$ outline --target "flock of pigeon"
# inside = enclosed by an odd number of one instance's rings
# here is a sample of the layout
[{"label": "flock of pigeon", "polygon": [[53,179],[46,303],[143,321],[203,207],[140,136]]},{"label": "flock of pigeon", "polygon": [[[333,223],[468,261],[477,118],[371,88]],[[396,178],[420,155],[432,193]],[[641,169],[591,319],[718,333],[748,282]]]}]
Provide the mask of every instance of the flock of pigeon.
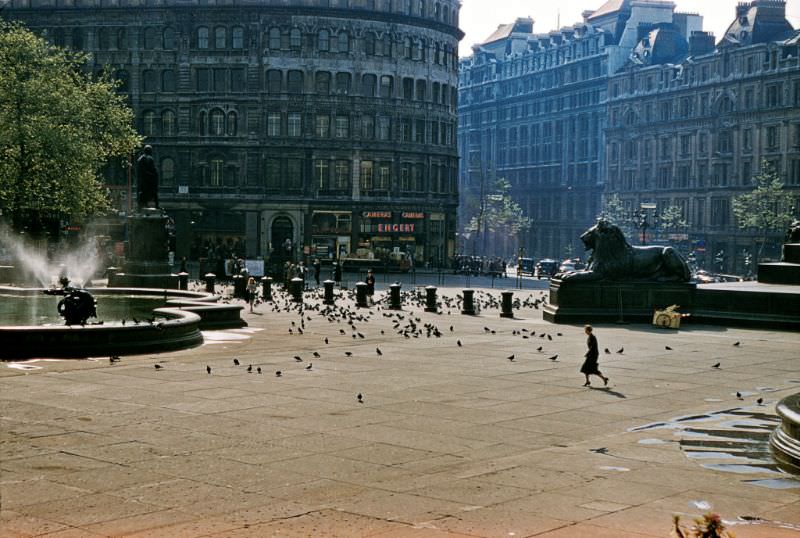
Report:
[{"label": "flock of pigeon", "polygon": [[[339,328],[338,336],[349,336],[355,341],[366,340],[363,325],[368,324],[377,312],[389,321],[396,335],[405,339],[440,338],[446,333],[455,333],[455,327],[451,323],[443,329],[433,322],[423,322],[421,317],[413,313],[413,309],[420,309],[426,307],[426,295],[420,291],[402,292],[404,310],[389,310],[380,304],[375,305],[375,309],[360,309],[355,306],[355,292],[344,290],[339,298],[339,305],[323,305],[322,289],[306,292],[302,303],[292,301],[289,294],[273,289],[273,300],[270,311],[277,313],[293,313],[298,316],[297,321],[291,321],[287,330],[290,335],[305,335],[306,322],[311,322],[314,315],[330,324],[344,325],[348,328]],[[524,328],[512,330],[511,335],[527,340],[539,339],[543,343],[534,348],[540,354],[544,353],[545,342],[550,343],[556,338],[565,336],[561,332],[549,333]],[[501,298],[488,292],[477,291],[474,296],[475,305],[477,310],[501,309]],[[455,297],[439,295],[439,314],[443,316],[459,311],[464,297],[458,293]],[[537,297],[532,294],[524,298],[514,298],[514,310],[524,308],[538,309],[547,303],[543,291]],[[261,366],[249,364],[245,369],[247,373],[264,374]],[[483,327],[484,334],[497,335],[497,331],[489,327]],[[558,362],[559,353],[545,357],[549,361]],[[313,362],[308,362],[304,367],[305,372],[314,370]],[[117,364],[121,359],[118,355],[109,358],[111,364]],[[293,355],[293,360],[298,363],[306,362],[300,355]],[[233,357],[232,362],[234,368],[241,366],[241,360]],[[283,370],[276,370],[273,375],[279,379],[284,376]],[[518,361],[515,353],[505,357],[510,362]],[[358,403],[364,403],[364,394],[358,393],[356,397]],[[377,357],[385,356],[379,346],[374,350]],[[164,363],[156,363],[153,367],[157,370],[164,370]],[[206,375],[212,375],[214,369],[206,364]],[[316,359],[321,359],[322,355],[318,350],[311,354]],[[465,345],[460,338],[456,340],[456,347],[461,348]],[[350,358],[355,354],[351,351],[343,351],[344,356]],[[623,356],[625,349],[621,346],[615,353]],[[322,339],[326,347],[331,342],[327,336]],[[710,367],[719,370],[722,364],[718,362]],[[736,392],[737,399],[744,400],[742,392]],[[757,405],[763,405],[763,398],[757,398]],[[611,350],[605,347],[604,354],[612,354]],[[742,342],[737,341],[732,345],[739,348]],[[673,351],[673,347],[665,346],[665,351]],[[380,330],[380,335],[385,335],[385,330]]]}]

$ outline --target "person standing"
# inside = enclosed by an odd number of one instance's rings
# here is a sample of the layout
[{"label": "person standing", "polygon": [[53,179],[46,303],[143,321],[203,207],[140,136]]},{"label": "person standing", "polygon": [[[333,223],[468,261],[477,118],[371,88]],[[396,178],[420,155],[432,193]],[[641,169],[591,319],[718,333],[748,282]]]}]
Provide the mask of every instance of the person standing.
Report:
[{"label": "person standing", "polygon": [[254,277],[249,277],[246,288],[247,298],[250,308],[250,312],[253,313],[254,311],[254,305],[257,295],[257,284]]},{"label": "person standing", "polygon": [[585,325],[585,334],[588,336],[587,341],[587,345],[588,349],[585,355],[585,360],[580,370],[580,372],[584,374],[586,379],[584,386],[591,386],[589,375],[595,375],[599,377],[603,380],[605,386],[608,384],[609,379],[600,372],[598,364],[599,353],[597,340],[593,333],[593,329],[591,325]]},{"label": "person standing", "polygon": [[321,261],[317,258],[315,258],[313,262],[314,278],[315,278],[316,286],[319,287],[320,283]]},{"label": "person standing", "polygon": [[336,261],[333,262],[334,267],[333,278],[337,286],[341,286],[342,274],[342,268],[340,262]]},{"label": "person standing", "polygon": [[374,274],[372,269],[369,269],[366,280],[366,292],[368,297],[371,303],[375,290],[375,279]]}]

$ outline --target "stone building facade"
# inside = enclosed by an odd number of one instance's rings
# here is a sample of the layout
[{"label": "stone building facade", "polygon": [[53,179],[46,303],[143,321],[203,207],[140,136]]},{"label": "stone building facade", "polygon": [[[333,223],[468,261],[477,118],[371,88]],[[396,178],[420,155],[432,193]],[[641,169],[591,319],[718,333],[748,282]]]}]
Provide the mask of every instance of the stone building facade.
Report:
[{"label": "stone building facade", "polygon": [[[445,0],[12,0],[2,15],[22,21],[57,44],[92,53],[92,69],[111,68],[134,109],[139,130],[153,147],[161,174],[160,203],[175,220],[178,256],[202,256],[221,245],[252,258],[279,252],[328,258],[353,255],[383,257],[394,251],[413,252],[417,261],[441,262],[453,255],[458,200],[456,127],[459,1]],[[123,209],[128,190],[126,166],[112,166],[108,178]]]},{"label": "stone building facade", "polygon": [[[630,215],[638,213],[642,204],[655,206],[658,213],[670,206],[679,207],[688,228],[656,231],[648,237],[682,243],[685,251],[693,253],[700,267],[744,274],[752,270],[760,232],[739,229],[732,213],[732,198],[752,189],[752,177],[760,171],[762,161],[769,161],[795,199],[794,208],[800,208],[800,36],[786,20],[785,1],[759,0],[739,4],[727,33],[716,43],[713,35],[697,32],[687,40],[673,25],[657,25],[645,32],[629,61],[610,81],[608,107],[606,195],[617,195]],[[775,230],[767,256],[778,257],[784,230]]]},{"label": "stone building facade", "polygon": [[[502,26],[486,41],[473,47],[473,56],[461,60],[459,114],[460,171],[462,200],[478,197],[481,181],[486,185],[498,177],[511,181],[514,197],[535,223],[524,237],[514,239],[501,254],[508,255],[523,247],[528,255],[561,259],[572,253],[579,255],[584,251],[578,239],[599,213],[606,172],[605,159],[605,130],[607,122],[607,91],[609,78],[623,66],[637,44],[640,25],[678,20],[686,32],[700,27],[700,16],[674,13],[674,5],[668,2],[611,0],[596,10],[585,12],[583,22],[545,34],[533,33],[534,20],[524,19]],[[468,254],[472,246],[464,245]]]}]

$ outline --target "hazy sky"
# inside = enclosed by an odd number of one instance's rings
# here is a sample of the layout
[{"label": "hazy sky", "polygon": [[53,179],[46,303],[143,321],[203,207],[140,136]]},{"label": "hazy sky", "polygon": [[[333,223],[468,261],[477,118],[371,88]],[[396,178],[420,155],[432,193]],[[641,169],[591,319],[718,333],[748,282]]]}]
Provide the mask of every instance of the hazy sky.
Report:
[{"label": "hazy sky", "polygon": [[[460,51],[462,56],[471,55],[471,45],[484,41],[500,24],[509,23],[518,17],[531,16],[534,20],[534,33],[544,33],[556,29],[559,13],[562,27],[582,21],[581,13],[585,10],[594,10],[604,4],[606,0],[462,0],[460,27],[467,35],[461,43]],[[734,19],[736,6],[739,0],[674,0],[678,11],[699,12],[704,18],[704,30],[714,32],[718,39]],[[796,28],[800,26],[800,0],[787,0],[787,17]]]}]

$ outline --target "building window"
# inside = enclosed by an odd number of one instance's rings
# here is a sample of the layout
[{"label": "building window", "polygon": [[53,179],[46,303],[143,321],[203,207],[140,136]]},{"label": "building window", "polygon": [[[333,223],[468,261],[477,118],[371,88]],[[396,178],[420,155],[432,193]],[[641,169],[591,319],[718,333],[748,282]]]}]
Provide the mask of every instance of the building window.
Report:
[{"label": "building window", "polygon": [[162,48],[165,50],[173,50],[175,47],[175,33],[174,29],[170,27],[166,27],[162,33]]},{"label": "building window", "polygon": [[175,178],[175,164],[173,158],[163,158],[161,161],[161,179],[165,185],[173,185]]},{"label": "building window", "polygon": [[126,50],[128,43],[128,38],[126,28],[122,28],[117,31],[117,40],[116,45],[119,50]]},{"label": "building window", "polygon": [[226,134],[229,136],[236,136],[238,127],[238,120],[236,112],[230,111],[227,116],[227,126],[226,124],[227,129]]},{"label": "building window", "polygon": [[222,93],[226,91],[228,73],[226,69],[214,69],[213,72],[214,91]]},{"label": "building window", "polygon": [[372,74],[363,74],[362,77],[362,95],[366,97],[375,97],[376,91],[377,79],[376,75]]},{"label": "building window", "polygon": [[209,49],[209,28],[200,26],[197,31],[197,49]]},{"label": "building window", "polygon": [[742,130],[742,145],[744,151],[752,151],[753,147],[752,132],[752,128],[746,128]]},{"label": "building window", "polygon": [[302,136],[302,118],[301,113],[294,112],[288,114],[288,137],[298,137]]},{"label": "building window", "polygon": [[330,50],[330,35],[329,31],[325,30],[320,30],[318,36],[318,47],[319,51],[326,52]]},{"label": "building window", "polygon": [[232,92],[241,92],[245,91],[245,70],[242,68],[234,68],[230,70],[231,82],[230,87]]},{"label": "building window", "polygon": [[280,50],[281,46],[281,33],[280,29],[276,27],[269,28],[268,37],[268,48],[272,50]]},{"label": "building window", "polygon": [[400,188],[402,192],[409,192],[411,187],[411,165],[406,163],[401,165],[400,176]]},{"label": "building window", "polygon": [[772,151],[776,151],[779,149],[780,141],[780,137],[779,133],[778,126],[767,126],[766,138],[767,138],[766,142],[767,150]]},{"label": "building window", "polygon": [[267,189],[276,189],[280,187],[281,164],[279,159],[269,158],[265,162],[265,181]]},{"label": "building window", "polygon": [[147,50],[152,50],[156,48],[157,40],[157,29],[153,27],[148,27],[144,29],[144,48]]},{"label": "building window", "polygon": [[718,137],[718,152],[726,154],[732,152],[731,131],[720,131]]},{"label": "building window", "polygon": [[197,121],[198,132],[201,136],[206,134],[207,120],[206,112],[202,111],[198,115],[198,123]]},{"label": "building window", "polygon": [[303,89],[304,75],[302,71],[296,70],[292,70],[288,72],[288,92],[295,94],[303,94]]},{"label": "building window", "polygon": [[772,84],[767,86],[765,94],[766,98],[766,107],[771,108],[775,108],[780,106],[782,101],[781,96],[781,84]]},{"label": "building window", "polygon": [[174,70],[168,69],[163,71],[161,75],[162,81],[162,92],[174,92],[176,88],[176,84]]},{"label": "building window", "polygon": [[301,31],[297,28],[293,28],[290,32],[290,49],[294,51],[298,51],[301,49],[302,41],[302,36]]},{"label": "building window", "polygon": [[351,74],[346,72],[340,72],[336,74],[336,92],[339,94],[345,95],[350,93],[351,85]]},{"label": "building window", "polygon": [[361,161],[360,176],[360,183],[362,191],[369,191],[373,190],[374,184],[374,166],[372,161]]},{"label": "building window", "polygon": [[317,115],[315,123],[315,133],[317,138],[330,138],[330,115]]},{"label": "building window", "polygon": [[244,39],[244,32],[242,27],[236,26],[232,28],[232,49],[243,49]]},{"label": "building window", "polygon": [[281,93],[282,87],[282,72],[279,70],[269,70],[267,73],[267,89],[268,93],[276,94]]},{"label": "building window", "polygon": [[143,135],[148,136],[157,136],[157,121],[155,112],[151,111],[145,111],[143,115]]},{"label": "building window", "polygon": [[215,38],[215,49],[222,49],[226,48],[227,44],[226,27],[216,27],[214,32]]},{"label": "building window", "polygon": [[213,158],[210,162],[210,185],[213,187],[218,187],[222,186],[224,177],[224,161],[220,158]]},{"label": "building window", "polygon": [[337,160],[335,166],[335,183],[334,188],[337,190],[343,191],[348,189],[350,182],[350,162],[346,160]]},{"label": "building window", "polygon": [[350,47],[350,42],[349,33],[345,31],[338,33],[337,40],[337,48],[339,53],[349,53]]},{"label": "building window", "polygon": [[387,116],[378,116],[377,121],[378,139],[383,141],[387,141],[391,139],[391,118]]},{"label": "building window", "polygon": [[340,139],[349,138],[349,116],[336,116],[335,121],[335,138]]},{"label": "building window", "polygon": [[315,164],[314,168],[315,172],[315,181],[317,185],[318,190],[323,191],[328,190],[329,174],[329,164],[327,160],[322,159],[318,159]]},{"label": "building window", "polygon": [[143,83],[143,87],[142,91],[147,93],[158,92],[158,78],[156,72],[153,70],[145,70],[142,75]]},{"label": "building window", "polygon": [[270,112],[267,117],[267,136],[272,137],[277,137],[281,136],[281,114],[276,112]]},{"label": "building window", "polygon": [[370,115],[365,115],[361,117],[361,124],[362,130],[361,135],[363,139],[368,140],[373,140],[375,137],[375,126],[374,117]]},{"label": "building window", "polygon": [[364,38],[364,51],[366,55],[371,56],[375,55],[376,46],[375,48],[376,41],[375,34],[371,32],[367,32]]},{"label": "building window", "polygon": [[297,190],[302,189],[303,185],[302,163],[302,159],[292,158],[287,160],[287,188],[291,190]]},{"label": "building window", "polygon": [[729,200],[726,198],[712,198],[711,203],[711,225],[721,227],[727,226],[729,222]]},{"label": "building window", "polygon": [[224,135],[225,131],[225,114],[221,109],[215,109],[210,112],[209,118],[209,131],[210,135],[215,136],[220,136]]},{"label": "building window", "polygon": [[383,75],[380,80],[380,98],[389,98],[393,97],[393,76]]},{"label": "building window", "polygon": [[787,184],[792,185],[800,185],[800,159],[794,159],[790,161],[789,172],[787,179]]},{"label": "building window", "polygon": [[176,120],[175,113],[169,110],[163,112],[162,117],[162,136],[175,136],[176,132]]},{"label": "building window", "polygon": [[391,168],[390,163],[381,163],[379,167],[378,172],[377,183],[375,187],[376,190],[384,191],[388,190],[391,184]]}]

